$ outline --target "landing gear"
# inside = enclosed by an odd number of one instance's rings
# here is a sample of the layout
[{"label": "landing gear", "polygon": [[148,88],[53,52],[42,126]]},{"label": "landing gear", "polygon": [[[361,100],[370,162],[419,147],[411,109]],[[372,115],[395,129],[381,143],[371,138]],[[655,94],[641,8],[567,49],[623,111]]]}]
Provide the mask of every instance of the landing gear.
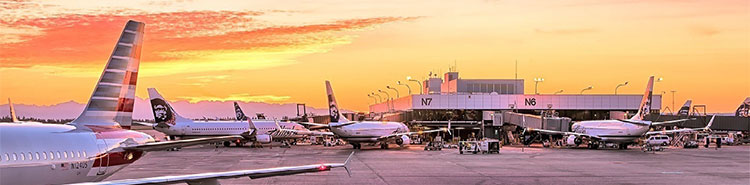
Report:
[{"label": "landing gear", "polygon": [[236,143],[235,141],[235,146],[240,147],[241,147],[245,144],[239,141],[237,141]]},{"label": "landing gear", "polygon": [[597,143],[589,143],[588,146],[589,149],[597,149],[599,148],[599,144]]},{"label": "landing gear", "polygon": [[353,147],[353,149],[361,149],[361,144],[357,143],[351,143],[351,144]]},{"label": "landing gear", "polygon": [[224,141],[223,144],[225,147],[230,147],[231,143],[230,141]]},{"label": "landing gear", "polygon": [[381,143],[381,147],[380,145],[381,149],[388,149],[388,147],[389,147],[387,143]]}]

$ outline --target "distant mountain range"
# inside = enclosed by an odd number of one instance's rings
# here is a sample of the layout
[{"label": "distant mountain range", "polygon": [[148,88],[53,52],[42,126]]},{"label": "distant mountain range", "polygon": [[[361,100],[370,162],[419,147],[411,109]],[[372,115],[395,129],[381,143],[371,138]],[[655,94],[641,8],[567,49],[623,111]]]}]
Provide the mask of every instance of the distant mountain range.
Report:
[{"label": "distant mountain range", "polygon": [[[210,119],[231,117],[235,117],[235,115],[232,101],[203,101],[195,103],[190,103],[186,101],[178,101],[176,102],[170,102],[174,109],[182,116],[194,119],[208,118]],[[31,117],[39,119],[73,119],[79,116],[86,105],[72,101],[47,106],[29,105],[14,103],[18,117]],[[256,113],[264,113],[268,119],[275,118],[280,119],[285,116],[292,117],[296,117],[296,104],[292,103],[280,104],[273,104],[258,102],[238,102],[246,115],[254,117]],[[153,119],[153,114],[150,108],[150,103],[144,99],[136,98],[133,119]],[[317,115],[328,115],[328,109],[322,109],[307,107],[307,113]],[[0,116],[9,116],[9,107],[7,103],[0,105]]]}]

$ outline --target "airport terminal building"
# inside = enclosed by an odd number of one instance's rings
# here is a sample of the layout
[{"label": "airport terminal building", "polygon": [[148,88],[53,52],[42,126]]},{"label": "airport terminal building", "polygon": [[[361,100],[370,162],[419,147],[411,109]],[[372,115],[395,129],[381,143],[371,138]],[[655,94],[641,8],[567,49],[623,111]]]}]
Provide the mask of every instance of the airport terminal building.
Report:
[{"label": "airport terminal building", "polygon": [[[575,121],[597,119],[620,119],[636,112],[642,98],[641,94],[636,95],[592,94],[524,94],[524,79],[460,79],[457,72],[449,72],[444,74],[444,78],[433,77],[423,81],[421,94],[414,94],[370,105],[369,110],[375,117],[391,121],[400,121],[409,123],[414,127],[422,126],[433,127],[446,127],[447,120],[451,120],[455,129],[464,130],[484,130],[484,134],[489,137],[496,136],[502,132],[504,112],[515,112],[551,116],[568,117]],[[661,95],[655,94],[652,98],[652,113],[659,113],[661,106]]]}]

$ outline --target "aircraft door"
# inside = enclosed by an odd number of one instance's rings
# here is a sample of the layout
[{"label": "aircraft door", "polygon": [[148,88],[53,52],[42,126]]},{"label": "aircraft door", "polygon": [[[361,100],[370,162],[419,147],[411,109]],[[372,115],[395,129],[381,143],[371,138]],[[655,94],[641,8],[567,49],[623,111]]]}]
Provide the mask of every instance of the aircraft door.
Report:
[{"label": "aircraft door", "polygon": [[98,166],[98,168],[97,175],[105,175],[107,172],[107,168],[109,164],[109,160],[110,160],[109,156],[107,153],[108,147],[106,141],[103,139],[97,139],[96,141],[98,149],[99,149],[99,154],[97,154],[97,160],[95,160],[94,166]]}]

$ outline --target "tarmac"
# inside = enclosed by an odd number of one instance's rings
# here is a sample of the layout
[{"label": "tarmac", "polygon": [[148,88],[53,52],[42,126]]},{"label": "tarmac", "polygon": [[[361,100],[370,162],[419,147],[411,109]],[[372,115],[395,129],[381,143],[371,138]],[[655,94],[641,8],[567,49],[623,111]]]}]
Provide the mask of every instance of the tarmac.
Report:
[{"label": "tarmac", "polygon": [[216,147],[212,145],[204,145],[173,151],[150,152],[146,156],[120,171],[106,180],[111,180],[171,175],[178,175],[235,170],[241,170],[312,164],[343,162],[351,152],[356,151],[350,164],[351,178],[343,168],[332,169],[332,171],[256,179],[240,178],[219,180],[223,184],[683,184],[750,184],[750,145],[736,146],[724,146],[718,150],[713,147],[693,149],[670,148],[660,152],[643,152],[638,148],[632,147],[627,150],[605,149],[598,150],[531,147],[502,147],[500,154],[459,154],[458,149],[444,149],[440,151],[423,151],[423,145],[411,145],[407,148],[400,148],[392,144],[390,149],[381,149],[377,146],[365,146],[360,150],[355,150],[348,146],[324,147],[320,145],[264,148],[234,147]]}]

